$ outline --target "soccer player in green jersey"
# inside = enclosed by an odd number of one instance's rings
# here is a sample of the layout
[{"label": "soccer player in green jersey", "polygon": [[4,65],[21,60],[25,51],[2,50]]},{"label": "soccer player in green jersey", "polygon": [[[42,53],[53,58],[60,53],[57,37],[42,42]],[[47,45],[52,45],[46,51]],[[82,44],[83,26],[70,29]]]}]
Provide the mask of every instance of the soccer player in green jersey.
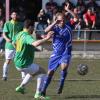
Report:
[{"label": "soccer player in green jersey", "polygon": [[24,25],[23,31],[22,31],[17,34],[16,35],[12,43],[15,45],[16,53],[15,52],[14,62],[16,67],[18,71],[24,72],[26,75],[24,79],[22,81],[20,85],[16,88],[16,92],[24,93],[24,90],[27,83],[31,80],[32,76],[34,76],[38,75],[37,80],[37,86],[36,93],[34,97],[35,98],[39,98],[41,91],[41,89],[43,85],[43,83],[45,79],[45,72],[46,74],[45,70],[38,65],[33,63],[34,58],[35,48],[36,47],[48,40],[51,37],[52,33],[53,32],[49,32],[46,37],[40,40],[37,40],[33,37],[31,35],[33,31],[33,27],[31,23],[31,20],[25,20]]},{"label": "soccer player in green jersey", "polygon": [[12,40],[16,33],[17,33],[23,29],[23,26],[21,22],[18,22],[17,18],[18,20],[18,16],[16,12],[14,10],[11,14],[11,20],[6,22],[5,22],[3,30],[3,36],[6,41],[5,48],[5,61],[3,67],[3,80],[7,80],[8,74],[8,70],[10,61],[13,59],[15,52],[15,50],[12,44],[11,43]]}]

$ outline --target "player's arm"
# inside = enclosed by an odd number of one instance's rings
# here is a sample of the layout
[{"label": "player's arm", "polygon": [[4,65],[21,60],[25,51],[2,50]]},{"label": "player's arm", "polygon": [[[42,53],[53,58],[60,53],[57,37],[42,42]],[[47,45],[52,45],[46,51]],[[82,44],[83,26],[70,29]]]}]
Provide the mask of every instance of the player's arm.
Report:
[{"label": "player's arm", "polygon": [[3,35],[4,39],[8,42],[12,42],[10,41],[12,40],[7,37],[8,31],[7,23],[8,25],[7,21],[4,25],[3,31]]},{"label": "player's arm", "polygon": [[78,18],[76,14],[74,14],[74,12],[69,9],[69,2],[66,6],[65,4],[65,10],[73,16],[74,23],[75,22],[79,21],[78,20]]},{"label": "player's arm", "polygon": [[31,44],[35,47],[36,47],[40,45],[50,39],[53,33],[51,30],[50,32],[48,32],[47,36],[45,38],[38,40],[35,41]]},{"label": "player's arm", "polygon": [[11,42],[11,39],[10,39],[5,35],[9,33],[3,32],[3,36],[4,38],[7,42]]},{"label": "player's arm", "polygon": [[57,20],[56,20],[51,24],[44,30],[46,33],[52,30],[52,29],[57,22]]}]

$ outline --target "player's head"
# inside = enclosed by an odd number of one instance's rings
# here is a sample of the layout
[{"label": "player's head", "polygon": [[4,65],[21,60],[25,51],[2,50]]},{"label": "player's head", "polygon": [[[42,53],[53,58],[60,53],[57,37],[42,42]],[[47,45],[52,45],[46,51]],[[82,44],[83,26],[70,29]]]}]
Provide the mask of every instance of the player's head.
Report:
[{"label": "player's head", "polygon": [[15,22],[18,18],[18,15],[16,11],[12,11],[11,13],[11,17]]},{"label": "player's head", "polygon": [[59,27],[63,27],[65,23],[65,17],[63,13],[57,13],[56,16],[55,20],[57,20],[59,22],[57,23]]},{"label": "player's head", "polygon": [[28,19],[24,21],[24,28],[27,29],[30,34],[32,34],[34,29],[34,26],[32,21]]}]

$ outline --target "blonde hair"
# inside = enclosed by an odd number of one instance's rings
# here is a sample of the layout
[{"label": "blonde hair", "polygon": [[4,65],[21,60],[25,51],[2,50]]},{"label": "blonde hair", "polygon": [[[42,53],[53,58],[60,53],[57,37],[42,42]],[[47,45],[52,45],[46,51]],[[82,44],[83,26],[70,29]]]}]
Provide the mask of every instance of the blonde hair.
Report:
[{"label": "blonde hair", "polygon": [[65,18],[65,15],[63,13],[59,12],[58,12],[55,17],[55,21],[58,17],[59,16],[63,16],[61,17]]}]

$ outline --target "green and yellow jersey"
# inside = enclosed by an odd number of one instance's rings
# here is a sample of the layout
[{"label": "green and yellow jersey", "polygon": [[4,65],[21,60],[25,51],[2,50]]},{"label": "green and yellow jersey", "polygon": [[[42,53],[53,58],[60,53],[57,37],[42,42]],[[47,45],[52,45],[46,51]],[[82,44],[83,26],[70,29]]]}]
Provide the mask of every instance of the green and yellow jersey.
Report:
[{"label": "green and yellow jersey", "polygon": [[[23,28],[23,24],[21,22],[17,22],[16,20],[16,22],[12,20],[11,21],[7,21],[4,25],[3,32],[5,32],[7,37],[12,40],[13,40],[14,37],[16,33],[20,32]],[[5,47],[6,49],[10,49],[10,50],[14,49],[13,45],[9,42],[6,42]]]},{"label": "green and yellow jersey", "polygon": [[37,40],[30,35],[29,34],[27,31],[27,30],[24,29],[24,30],[20,32],[17,34],[16,35],[13,41],[13,42],[15,45],[16,52],[14,60],[15,64],[16,67],[21,68],[25,68],[29,65],[33,63],[34,55],[34,53],[35,49],[32,45],[33,42]]}]

